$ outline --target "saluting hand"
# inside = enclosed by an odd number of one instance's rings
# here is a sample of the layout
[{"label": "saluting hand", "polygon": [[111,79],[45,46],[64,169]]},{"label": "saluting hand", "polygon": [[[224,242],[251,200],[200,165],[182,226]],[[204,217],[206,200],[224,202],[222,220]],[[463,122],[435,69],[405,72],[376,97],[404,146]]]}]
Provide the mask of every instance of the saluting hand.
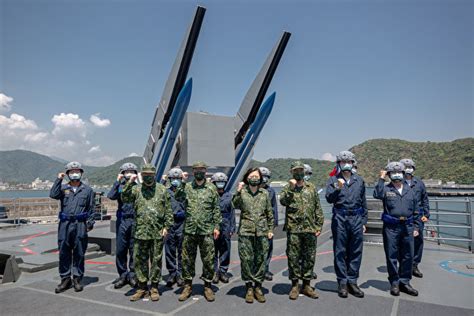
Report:
[{"label": "saluting hand", "polygon": [[59,173],[58,175],[58,179],[65,179],[63,178],[67,175],[64,173]]},{"label": "saluting hand", "polygon": [[289,182],[290,188],[293,189],[294,189],[297,183],[298,182],[294,179],[290,179]]},{"label": "saluting hand", "polygon": [[135,174],[131,176],[129,181],[132,182],[136,182],[138,176]]},{"label": "saluting hand", "polygon": [[244,186],[246,184],[244,182],[240,182],[238,185],[237,192],[240,192]]},{"label": "saluting hand", "polygon": [[380,173],[380,177],[381,179],[385,179],[386,175],[387,175],[387,171],[385,170],[381,170]]},{"label": "saluting hand", "polygon": [[122,182],[121,181],[124,177],[124,175],[120,173],[119,175],[118,173],[117,180],[118,182]]},{"label": "saluting hand", "polygon": [[268,235],[268,239],[272,239],[274,235],[273,232],[269,232]]}]

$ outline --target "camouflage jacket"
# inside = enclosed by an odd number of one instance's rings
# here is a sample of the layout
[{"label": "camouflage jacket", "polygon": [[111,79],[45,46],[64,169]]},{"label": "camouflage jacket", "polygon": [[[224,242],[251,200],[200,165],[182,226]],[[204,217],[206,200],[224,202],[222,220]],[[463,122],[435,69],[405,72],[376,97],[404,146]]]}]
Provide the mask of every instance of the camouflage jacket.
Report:
[{"label": "camouflage jacket", "polygon": [[254,195],[246,185],[240,192],[236,192],[233,197],[233,203],[235,208],[240,209],[240,215],[239,234],[245,236],[266,236],[268,233],[273,231],[274,224],[273,211],[268,191],[262,188],[259,188]]},{"label": "camouflage jacket", "polygon": [[134,183],[127,183],[124,187],[120,197],[124,203],[131,203],[135,211],[135,217],[136,225],[134,234],[134,238],[144,240],[158,239],[163,228],[165,228],[169,231],[173,224],[173,214],[171,208],[170,196],[165,187],[158,183],[153,187],[148,187]]},{"label": "camouflage jacket", "polygon": [[280,194],[280,203],[286,207],[285,225],[284,229],[289,232],[296,233],[314,233],[321,230],[324,222],[324,217],[319,198],[319,196],[314,185],[305,181],[304,186],[291,189],[288,184],[284,187]]},{"label": "camouflage jacket", "polygon": [[208,235],[213,233],[214,229],[219,230],[219,227],[222,220],[220,209],[220,198],[216,188],[213,184],[206,182],[201,185],[197,185],[195,181],[184,184],[175,192],[175,198],[179,203],[184,203],[186,215],[184,227],[184,233],[194,235]]}]

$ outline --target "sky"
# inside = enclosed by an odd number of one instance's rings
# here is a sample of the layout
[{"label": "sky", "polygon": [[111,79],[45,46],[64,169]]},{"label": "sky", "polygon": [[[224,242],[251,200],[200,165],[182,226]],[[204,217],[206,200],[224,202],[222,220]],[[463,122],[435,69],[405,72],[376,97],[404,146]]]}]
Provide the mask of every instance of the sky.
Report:
[{"label": "sky", "polygon": [[0,0],[0,150],[25,149],[69,160],[78,160],[90,165],[107,165],[129,155],[142,154],[150,131],[152,118],[181,42],[198,4],[206,7],[207,11],[188,77],[193,77],[193,91],[189,111],[205,111],[213,114],[234,116],[257,73],[284,30],[293,33],[267,94],[277,91],[275,105],[255,149],[254,159],[301,157],[331,160],[340,151],[374,138],[396,138],[414,141],[445,141],[474,136],[474,48],[474,2],[469,0],[405,0],[252,1],[242,1],[62,0]]}]

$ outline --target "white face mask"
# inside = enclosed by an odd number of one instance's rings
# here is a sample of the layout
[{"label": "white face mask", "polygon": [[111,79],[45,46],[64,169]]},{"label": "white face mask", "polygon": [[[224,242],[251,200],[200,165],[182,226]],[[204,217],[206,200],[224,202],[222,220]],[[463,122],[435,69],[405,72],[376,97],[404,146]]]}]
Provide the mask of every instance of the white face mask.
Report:
[{"label": "white face mask", "polygon": [[225,186],[226,182],[224,182],[218,181],[220,182],[216,182],[215,184],[218,189],[223,189]]},{"label": "white face mask", "polygon": [[129,180],[132,176],[133,175],[136,173],[130,172],[127,173],[124,174],[126,175],[124,175],[127,180]]},{"label": "white face mask", "polygon": [[71,181],[75,181],[76,179],[76,181],[81,179],[82,174],[78,172],[79,173],[69,173],[68,176]]},{"label": "white face mask", "polygon": [[403,173],[391,173],[390,175],[390,179],[394,181],[398,181],[396,180],[400,181],[403,180]]},{"label": "white face mask", "polygon": [[405,171],[405,173],[410,175],[413,174],[414,170],[413,168],[406,168]]}]

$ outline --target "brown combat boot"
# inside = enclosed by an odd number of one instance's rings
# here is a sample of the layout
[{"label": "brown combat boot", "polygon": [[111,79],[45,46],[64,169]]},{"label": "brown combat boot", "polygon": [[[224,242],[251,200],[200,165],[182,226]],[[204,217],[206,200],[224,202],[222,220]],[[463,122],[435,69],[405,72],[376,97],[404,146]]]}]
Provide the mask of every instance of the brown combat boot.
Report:
[{"label": "brown combat boot", "polygon": [[292,280],[292,287],[289,294],[289,298],[292,300],[296,300],[298,298],[300,290],[298,282],[298,280]]},{"label": "brown combat boot", "polygon": [[152,284],[150,292],[150,297],[152,301],[158,301],[160,299],[160,295],[158,289],[158,284]]},{"label": "brown combat boot", "polygon": [[315,289],[310,286],[310,280],[303,280],[303,287],[302,294],[306,295],[307,297],[315,299],[319,298],[319,294],[318,293]]},{"label": "brown combat boot", "polygon": [[186,301],[192,294],[192,283],[188,281],[186,281],[182,292],[178,300],[181,301]]},{"label": "brown combat boot", "polygon": [[136,291],[135,294],[130,297],[130,301],[137,301],[145,297],[148,293],[147,288],[147,284],[145,283],[139,283]]},{"label": "brown combat boot", "polygon": [[256,300],[260,303],[265,303],[266,301],[265,297],[262,290],[261,285],[260,283],[255,283],[254,295]]},{"label": "brown combat boot", "polygon": [[211,283],[209,282],[205,282],[204,289],[204,295],[205,299],[209,302],[213,302],[215,299],[214,291],[213,291],[211,287]]},{"label": "brown combat boot", "polygon": [[252,285],[252,283],[248,282],[250,283],[246,283],[247,293],[246,291],[245,299],[246,303],[248,303],[250,304],[254,302],[254,293]]}]

